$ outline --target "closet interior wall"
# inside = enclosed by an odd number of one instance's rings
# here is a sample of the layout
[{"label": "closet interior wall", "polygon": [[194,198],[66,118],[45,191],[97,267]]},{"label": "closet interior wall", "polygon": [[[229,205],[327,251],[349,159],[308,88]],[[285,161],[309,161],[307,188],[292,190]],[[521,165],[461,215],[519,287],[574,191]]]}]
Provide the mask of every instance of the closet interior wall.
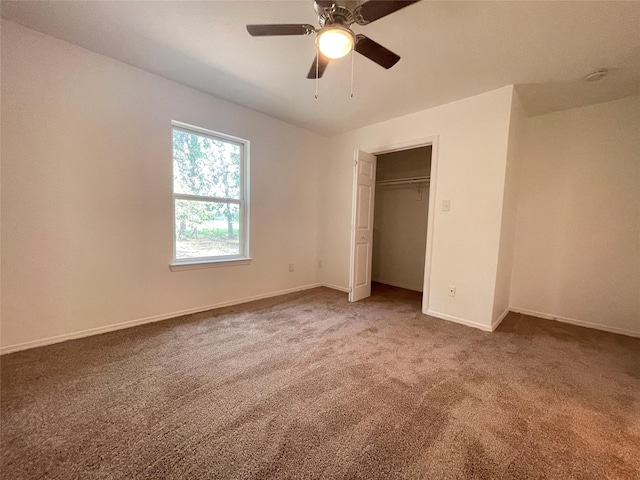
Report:
[{"label": "closet interior wall", "polygon": [[377,282],[417,291],[423,291],[429,193],[429,185],[428,181],[431,165],[431,146],[378,155],[374,213],[372,280]]}]

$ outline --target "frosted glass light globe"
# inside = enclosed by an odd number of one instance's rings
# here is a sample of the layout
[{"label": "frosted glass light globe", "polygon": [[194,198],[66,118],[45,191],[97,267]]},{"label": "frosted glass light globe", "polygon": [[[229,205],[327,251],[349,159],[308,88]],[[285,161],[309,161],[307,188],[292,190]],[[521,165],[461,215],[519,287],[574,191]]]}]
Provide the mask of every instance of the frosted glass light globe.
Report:
[{"label": "frosted glass light globe", "polygon": [[340,26],[334,25],[321,32],[318,37],[318,47],[321,53],[328,58],[335,59],[343,57],[352,50],[354,43],[353,35],[350,30]]}]

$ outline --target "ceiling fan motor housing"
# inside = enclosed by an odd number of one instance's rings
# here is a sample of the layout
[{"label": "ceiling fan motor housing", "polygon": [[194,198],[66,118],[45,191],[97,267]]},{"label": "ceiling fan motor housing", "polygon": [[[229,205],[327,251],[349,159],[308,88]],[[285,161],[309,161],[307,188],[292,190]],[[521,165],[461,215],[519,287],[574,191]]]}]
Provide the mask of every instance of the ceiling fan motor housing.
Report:
[{"label": "ceiling fan motor housing", "polygon": [[337,24],[342,25],[348,28],[355,22],[354,11],[360,2],[351,0],[352,1],[347,0],[339,2],[314,2],[315,10],[318,15],[318,22],[321,28],[327,25],[332,25]]}]

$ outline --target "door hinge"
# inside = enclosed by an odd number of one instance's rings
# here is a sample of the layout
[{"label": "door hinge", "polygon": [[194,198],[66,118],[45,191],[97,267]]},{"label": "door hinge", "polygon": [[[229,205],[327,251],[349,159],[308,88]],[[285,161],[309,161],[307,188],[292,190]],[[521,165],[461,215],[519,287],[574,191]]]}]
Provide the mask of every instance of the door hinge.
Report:
[{"label": "door hinge", "polygon": [[354,166],[357,166],[358,162],[357,160],[354,160]]}]

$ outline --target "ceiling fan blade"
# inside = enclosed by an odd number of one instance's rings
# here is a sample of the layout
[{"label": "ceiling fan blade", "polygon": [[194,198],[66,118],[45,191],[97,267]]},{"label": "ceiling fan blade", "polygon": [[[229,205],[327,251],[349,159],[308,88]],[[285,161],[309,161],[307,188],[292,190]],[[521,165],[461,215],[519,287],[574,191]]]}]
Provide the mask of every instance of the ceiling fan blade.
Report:
[{"label": "ceiling fan blade", "polygon": [[[318,55],[314,60],[307,76],[308,79],[316,79],[316,70],[317,72],[317,78],[321,78],[330,60],[329,58],[321,54]],[[318,62],[317,66],[316,64],[317,60]]]},{"label": "ceiling fan blade", "polygon": [[417,3],[418,0],[399,1],[375,0],[371,0],[356,7],[354,11],[355,22],[361,25],[365,25],[381,18],[397,11],[412,4]]},{"label": "ceiling fan blade", "polygon": [[314,33],[315,29],[312,25],[306,24],[265,24],[261,25],[246,25],[247,30],[251,36],[269,36],[292,35],[306,35]]},{"label": "ceiling fan blade", "polygon": [[386,69],[392,68],[400,59],[400,56],[392,52],[376,42],[361,34],[356,35],[356,41],[355,50],[359,53],[373,61]]}]

